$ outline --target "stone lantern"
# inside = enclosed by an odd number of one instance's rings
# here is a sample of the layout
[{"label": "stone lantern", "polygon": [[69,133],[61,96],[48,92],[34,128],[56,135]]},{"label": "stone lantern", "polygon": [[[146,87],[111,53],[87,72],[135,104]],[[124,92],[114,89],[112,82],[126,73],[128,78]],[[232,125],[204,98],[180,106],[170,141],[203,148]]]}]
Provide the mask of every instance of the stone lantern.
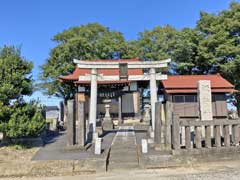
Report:
[{"label": "stone lantern", "polygon": [[105,115],[103,119],[102,125],[103,131],[110,131],[114,129],[114,125],[112,119],[110,115],[110,107],[111,99],[104,99],[103,102],[105,105]]}]

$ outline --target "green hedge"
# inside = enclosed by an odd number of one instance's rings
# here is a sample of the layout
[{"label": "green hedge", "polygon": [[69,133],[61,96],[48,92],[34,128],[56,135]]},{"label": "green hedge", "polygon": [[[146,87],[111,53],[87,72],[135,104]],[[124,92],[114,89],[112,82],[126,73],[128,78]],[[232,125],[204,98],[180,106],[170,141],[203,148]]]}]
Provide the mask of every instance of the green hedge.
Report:
[{"label": "green hedge", "polygon": [[6,133],[7,137],[11,138],[28,137],[35,137],[39,136],[44,127],[45,123],[43,116],[36,103],[32,102],[28,104],[28,103],[19,102],[15,102],[13,105],[9,106],[4,106],[4,105],[0,103],[0,131]]}]

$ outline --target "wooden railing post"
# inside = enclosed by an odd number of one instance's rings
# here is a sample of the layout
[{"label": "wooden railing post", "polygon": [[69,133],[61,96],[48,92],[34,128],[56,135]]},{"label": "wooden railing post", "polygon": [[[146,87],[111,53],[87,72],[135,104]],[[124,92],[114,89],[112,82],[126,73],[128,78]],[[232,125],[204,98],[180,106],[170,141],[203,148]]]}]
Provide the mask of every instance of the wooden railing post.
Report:
[{"label": "wooden railing post", "polygon": [[220,129],[220,125],[216,125],[214,126],[215,132],[215,143],[216,147],[221,147],[221,138]]},{"label": "wooden railing post", "polygon": [[185,145],[186,149],[191,149],[191,135],[190,126],[185,126]]},{"label": "wooden railing post", "polygon": [[224,132],[224,145],[227,147],[231,146],[230,145],[230,136],[229,129],[229,125],[225,125],[223,126]]},{"label": "wooden railing post", "polygon": [[236,124],[232,126],[233,133],[232,131],[233,137],[233,142],[235,146],[238,146],[239,144],[240,139],[239,136],[239,124]]},{"label": "wooden railing post", "polygon": [[201,136],[202,130],[201,126],[196,126],[195,129],[195,142],[196,148],[201,148],[202,147]]},{"label": "wooden railing post", "polygon": [[205,147],[210,148],[212,147],[211,142],[211,126],[205,126]]},{"label": "wooden railing post", "polygon": [[[229,147],[234,145],[236,146],[240,145],[240,120],[236,120],[220,119],[209,121],[198,121],[197,119],[193,120],[189,120],[188,118],[181,118],[179,121],[179,118],[177,114],[173,114],[172,139],[173,148],[175,149],[179,149],[181,148],[180,141],[180,129],[184,127],[183,131],[185,139],[185,148],[190,149],[194,147],[192,147],[191,138],[191,127],[194,127],[194,141],[193,143],[195,148],[198,149],[202,148],[202,128],[205,128],[205,145],[204,147],[208,148],[212,148],[212,133],[213,131],[214,133],[214,141],[215,139],[214,147],[220,148],[222,145],[222,135],[224,139],[224,146],[228,148]],[[232,138],[231,140],[230,131],[230,127],[232,127]],[[214,131],[212,129],[212,127],[214,127]]]},{"label": "wooden railing post", "polygon": [[179,135],[180,129],[179,122],[179,118],[178,114],[173,114],[173,120],[172,124],[173,132],[173,149],[177,150],[180,149],[180,133]]}]

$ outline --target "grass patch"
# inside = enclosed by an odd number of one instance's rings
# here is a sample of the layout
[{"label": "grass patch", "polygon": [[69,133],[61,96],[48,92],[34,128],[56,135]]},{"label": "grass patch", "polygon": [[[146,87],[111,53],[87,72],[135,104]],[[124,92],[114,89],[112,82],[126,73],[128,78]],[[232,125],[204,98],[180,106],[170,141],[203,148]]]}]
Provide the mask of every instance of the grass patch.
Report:
[{"label": "grass patch", "polygon": [[29,149],[40,146],[39,144],[38,146],[36,142],[29,141],[17,142],[7,141],[9,142],[7,142],[3,144],[1,144],[1,147],[8,147],[15,150],[24,150]]},{"label": "grass patch", "polygon": [[32,148],[33,146],[27,144],[21,143],[17,143],[19,144],[11,144],[7,146],[9,147],[16,150],[23,150]]}]

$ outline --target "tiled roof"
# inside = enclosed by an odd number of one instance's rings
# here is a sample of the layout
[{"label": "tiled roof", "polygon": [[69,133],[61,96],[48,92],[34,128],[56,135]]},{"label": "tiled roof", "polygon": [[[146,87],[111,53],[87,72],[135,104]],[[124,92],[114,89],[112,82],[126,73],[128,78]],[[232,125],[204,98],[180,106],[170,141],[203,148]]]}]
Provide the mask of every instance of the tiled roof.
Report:
[{"label": "tiled roof", "polygon": [[[77,81],[79,77],[80,76],[84,76],[91,73],[91,69],[83,69],[76,67],[73,73],[69,75],[64,76],[60,76],[60,79],[64,81]],[[97,70],[98,74],[103,74],[105,76],[119,75],[119,69],[99,69]],[[91,60],[91,62],[124,62],[128,62],[139,61],[139,59],[121,59],[119,60]],[[128,69],[128,75],[143,75],[143,73],[142,69]]]},{"label": "tiled roof", "polygon": [[236,92],[236,90],[234,90],[234,86],[225,79],[220,75],[218,74],[214,74],[216,75],[178,75],[168,76],[168,79],[162,81],[163,86],[166,92],[171,94],[172,93],[193,93],[197,92],[197,84],[199,80],[210,80],[212,92],[226,92],[224,93],[230,92],[228,93]]},{"label": "tiled roof", "polygon": [[57,110],[58,111],[59,110],[58,106],[46,106],[45,109],[46,111],[50,111]]}]

